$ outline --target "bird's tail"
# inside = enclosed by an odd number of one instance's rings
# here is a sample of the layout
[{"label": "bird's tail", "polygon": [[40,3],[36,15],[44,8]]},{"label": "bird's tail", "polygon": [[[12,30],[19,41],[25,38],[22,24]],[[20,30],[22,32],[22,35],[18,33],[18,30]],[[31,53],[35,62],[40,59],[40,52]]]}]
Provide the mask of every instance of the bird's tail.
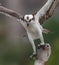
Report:
[{"label": "bird's tail", "polygon": [[42,32],[46,34],[53,33],[51,31],[47,29],[43,29]]}]

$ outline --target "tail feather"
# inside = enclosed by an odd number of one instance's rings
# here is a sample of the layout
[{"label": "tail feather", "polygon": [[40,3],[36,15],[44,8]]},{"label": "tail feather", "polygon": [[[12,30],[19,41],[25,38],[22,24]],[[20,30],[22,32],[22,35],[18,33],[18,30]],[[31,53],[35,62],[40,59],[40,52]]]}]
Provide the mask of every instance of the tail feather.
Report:
[{"label": "tail feather", "polygon": [[42,32],[46,34],[53,33],[51,31],[47,29],[43,29]]}]

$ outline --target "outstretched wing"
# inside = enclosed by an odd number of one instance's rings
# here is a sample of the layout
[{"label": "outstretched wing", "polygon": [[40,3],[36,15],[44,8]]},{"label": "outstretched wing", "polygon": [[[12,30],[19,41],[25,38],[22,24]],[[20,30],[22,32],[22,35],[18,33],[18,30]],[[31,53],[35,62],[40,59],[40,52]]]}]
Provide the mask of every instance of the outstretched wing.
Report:
[{"label": "outstretched wing", "polygon": [[40,25],[41,24],[43,24],[45,20],[49,19],[52,15],[56,7],[59,3],[59,0],[48,0],[44,6],[35,14],[36,19],[39,20]]},{"label": "outstretched wing", "polygon": [[7,8],[0,5],[0,13],[5,14],[5,15],[14,17],[18,19],[22,19],[24,18],[20,17],[19,13],[16,12],[12,10]]}]

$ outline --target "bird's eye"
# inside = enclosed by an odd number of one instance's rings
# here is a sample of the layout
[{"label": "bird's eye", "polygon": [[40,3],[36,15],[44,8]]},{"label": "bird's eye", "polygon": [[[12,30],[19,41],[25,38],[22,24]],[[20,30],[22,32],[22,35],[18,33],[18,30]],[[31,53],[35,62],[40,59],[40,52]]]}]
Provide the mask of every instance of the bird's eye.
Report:
[{"label": "bird's eye", "polygon": [[28,21],[31,22],[31,19]]}]

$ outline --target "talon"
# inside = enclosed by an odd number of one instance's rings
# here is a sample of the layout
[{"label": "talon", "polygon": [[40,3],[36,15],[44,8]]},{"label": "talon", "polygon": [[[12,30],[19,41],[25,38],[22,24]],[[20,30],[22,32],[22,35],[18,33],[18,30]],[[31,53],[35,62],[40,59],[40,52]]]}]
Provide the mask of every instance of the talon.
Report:
[{"label": "talon", "polygon": [[45,45],[45,43],[40,43],[40,45]]},{"label": "talon", "polygon": [[29,57],[32,58],[37,59],[37,54],[33,54]]},{"label": "talon", "polygon": [[38,49],[43,48],[44,48],[46,44],[40,44],[39,46],[38,44]]},{"label": "talon", "polygon": [[49,47],[49,44],[42,44],[44,45],[40,44],[42,45],[38,45],[38,49],[43,48],[41,49],[46,49],[44,48]]}]

